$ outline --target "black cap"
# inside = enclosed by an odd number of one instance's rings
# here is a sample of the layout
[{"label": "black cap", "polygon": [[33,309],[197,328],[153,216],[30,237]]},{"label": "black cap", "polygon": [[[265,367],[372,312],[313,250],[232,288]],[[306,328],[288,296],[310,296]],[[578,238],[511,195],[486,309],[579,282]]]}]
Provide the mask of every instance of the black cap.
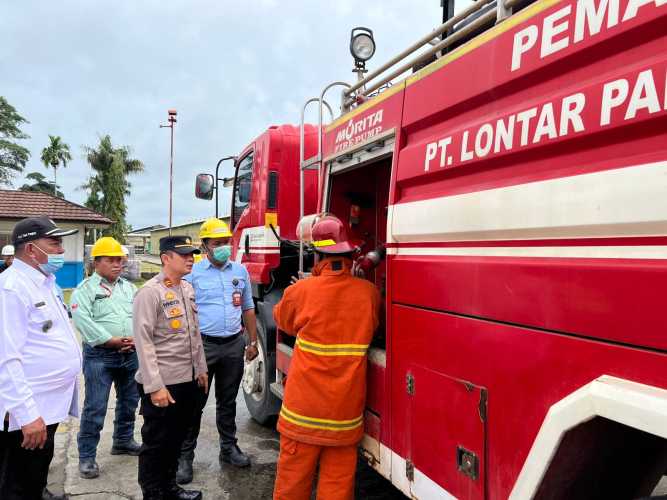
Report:
[{"label": "black cap", "polygon": [[65,230],[57,227],[55,223],[47,217],[43,216],[41,217],[32,217],[21,220],[15,226],[12,233],[12,241],[13,245],[17,245],[41,238],[53,238],[71,235],[77,233],[78,229]]},{"label": "black cap", "polygon": [[200,254],[201,252],[198,248],[192,245],[191,238],[186,236],[168,236],[160,239],[159,244],[161,254],[167,251],[173,251],[182,255],[193,254]]}]

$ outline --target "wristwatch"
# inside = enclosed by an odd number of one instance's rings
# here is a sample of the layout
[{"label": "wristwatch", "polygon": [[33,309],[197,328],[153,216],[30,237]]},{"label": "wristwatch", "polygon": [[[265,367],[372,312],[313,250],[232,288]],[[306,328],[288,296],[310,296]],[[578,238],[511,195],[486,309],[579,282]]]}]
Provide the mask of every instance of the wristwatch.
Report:
[{"label": "wristwatch", "polygon": [[257,340],[251,342],[250,341],[249,346],[257,347]]}]

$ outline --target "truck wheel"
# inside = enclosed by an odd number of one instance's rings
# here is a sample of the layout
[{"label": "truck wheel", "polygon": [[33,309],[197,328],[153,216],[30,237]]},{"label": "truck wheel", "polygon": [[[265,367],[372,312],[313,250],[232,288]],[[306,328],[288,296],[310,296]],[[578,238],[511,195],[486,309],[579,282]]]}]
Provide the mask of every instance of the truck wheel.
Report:
[{"label": "truck wheel", "polygon": [[266,330],[262,320],[258,316],[257,320],[258,340],[258,356],[252,361],[245,364],[242,385],[243,393],[246,405],[252,418],[262,425],[272,426],[280,410],[281,402],[270,390],[270,384],[274,382],[276,368],[275,353],[267,351],[266,344]]}]

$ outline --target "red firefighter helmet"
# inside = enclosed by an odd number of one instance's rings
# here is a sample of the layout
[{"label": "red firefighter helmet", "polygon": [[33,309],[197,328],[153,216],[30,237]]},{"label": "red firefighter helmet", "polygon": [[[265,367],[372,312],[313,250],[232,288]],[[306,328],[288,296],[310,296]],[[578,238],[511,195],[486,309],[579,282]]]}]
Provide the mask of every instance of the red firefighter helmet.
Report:
[{"label": "red firefighter helmet", "polygon": [[349,241],[346,227],[342,221],[333,215],[326,215],[319,219],[312,227],[312,245],[317,252],[328,254],[340,254],[349,253],[355,251],[357,247]]}]

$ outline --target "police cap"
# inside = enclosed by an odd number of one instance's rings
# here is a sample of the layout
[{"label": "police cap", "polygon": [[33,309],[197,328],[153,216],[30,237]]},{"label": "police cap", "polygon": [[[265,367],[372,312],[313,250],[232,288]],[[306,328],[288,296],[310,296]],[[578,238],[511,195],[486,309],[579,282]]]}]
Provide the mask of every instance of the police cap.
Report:
[{"label": "police cap", "polygon": [[13,229],[12,236],[12,242],[14,246],[41,238],[56,238],[71,235],[77,233],[78,229],[65,230],[57,227],[55,223],[47,217],[44,216],[40,217],[34,217],[26,218],[18,222]]},{"label": "police cap", "polygon": [[187,236],[178,236],[175,235],[164,237],[159,240],[160,254],[171,251],[184,255],[191,254],[200,254],[201,252],[197,247],[193,246],[191,238]]}]

